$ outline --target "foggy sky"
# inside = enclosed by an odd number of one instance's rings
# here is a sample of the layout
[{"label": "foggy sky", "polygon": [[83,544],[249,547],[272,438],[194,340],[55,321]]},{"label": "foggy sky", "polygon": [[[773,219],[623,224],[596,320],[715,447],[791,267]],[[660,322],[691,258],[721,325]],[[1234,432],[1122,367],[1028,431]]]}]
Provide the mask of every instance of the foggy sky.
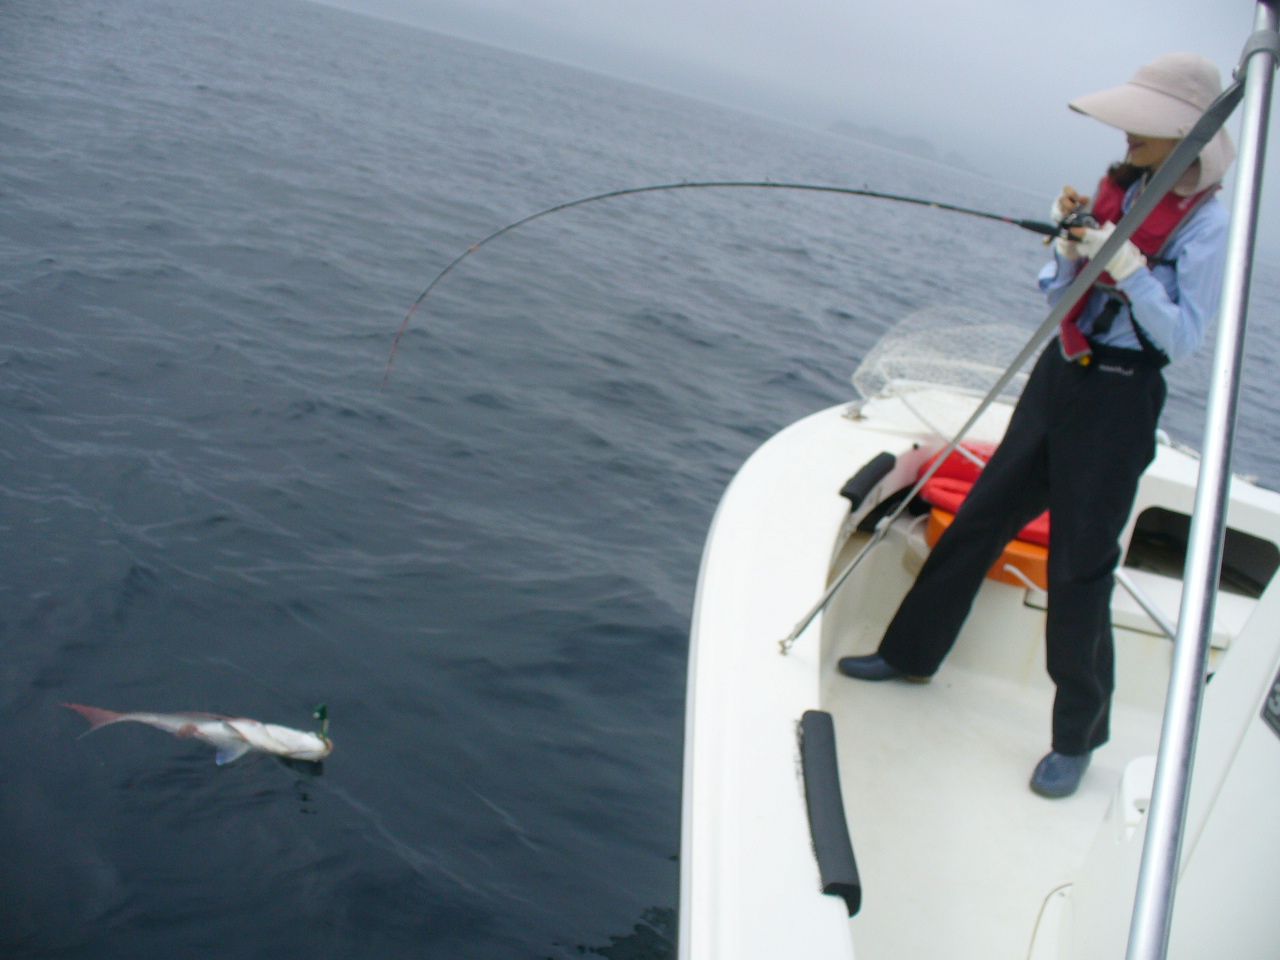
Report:
[{"label": "foggy sky", "polygon": [[[913,0],[530,0],[324,0],[334,5],[395,19],[750,110],[825,127],[838,119],[929,140],[942,154],[959,153],[975,170],[1051,196],[1066,182],[1091,187],[1105,164],[1123,154],[1123,135],[1066,109],[1068,99],[1125,81],[1138,66],[1167,51],[1194,51],[1213,59],[1227,80],[1252,26],[1255,6],[1247,0],[1081,0],[1049,4],[1040,0]],[[1261,230],[1269,245],[1280,233],[1280,201],[1265,203]],[[1271,150],[1265,198],[1280,198],[1280,150]],[[1239,111],[1228,128],[1239,143]]]}]

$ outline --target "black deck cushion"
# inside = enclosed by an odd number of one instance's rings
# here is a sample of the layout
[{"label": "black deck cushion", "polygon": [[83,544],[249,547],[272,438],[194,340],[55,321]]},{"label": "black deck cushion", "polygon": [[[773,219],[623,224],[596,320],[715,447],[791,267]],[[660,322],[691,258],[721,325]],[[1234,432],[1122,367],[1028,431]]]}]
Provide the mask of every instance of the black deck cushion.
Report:
[{"label": "black deck cushion", "polygon": [[823,893],[844,898],[850,918],[857,913],[861,904],[862,889],[845,817],[837,761],[834,727],[831,715],[823,711],[806,711],[800,723],[800,744],[806,800],[812,840],[821,878]]},{"label": "black deck cushion", "polygon": [[840,494],[851,502],[851,509],[856,510],[879,482],[892,470],[896,463],[895,455],[887,452],[882,452],[863,465],[841,488]]}]

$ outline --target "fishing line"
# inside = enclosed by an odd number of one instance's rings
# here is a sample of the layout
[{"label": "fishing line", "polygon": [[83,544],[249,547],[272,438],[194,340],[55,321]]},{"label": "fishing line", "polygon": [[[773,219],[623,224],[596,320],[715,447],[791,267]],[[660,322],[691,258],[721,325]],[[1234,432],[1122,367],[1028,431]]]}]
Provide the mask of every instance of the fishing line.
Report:
[{"label": "fishing line", "polygon": [[388,381],[398,346],[413,316],[438,284],[461,262],[492,241],[537,219],[591,203],[632,195],[674,190],[743,188],[750,189],[774,189],[825,193],[882,200],[926,207],[1003,223],[1049,237],[1057,236],[1060,228],[1056,224],[1012,217],[935,200],[848,187],[815,184],[768,181],[684,181],[614,190],[557,204],[524,217],[506,225],[473,244],[447,264],[432,280],[410,307],[394,339],[382,383],[384,387]]},{"label": "fishing line", "polygon": [[422,850],[405,841],[387,825],[382,815],[340,786],[331,782],[312,781],[317,785],[346,803],[351,809],[365,819],[385,844],[385,848],[406,864],[418,875],[428,880],[433,880],[439,875],[445,876],[456,885],[472,894],[487,898],[488,894],[473,884],[460,874],[448,867],[440,855]]}]

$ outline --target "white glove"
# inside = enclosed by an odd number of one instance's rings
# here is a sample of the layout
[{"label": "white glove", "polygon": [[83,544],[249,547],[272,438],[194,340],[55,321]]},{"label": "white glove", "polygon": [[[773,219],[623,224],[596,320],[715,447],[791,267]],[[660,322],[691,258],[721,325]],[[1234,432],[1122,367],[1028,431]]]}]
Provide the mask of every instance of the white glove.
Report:
[{"label": "white glove", "polygon": [[[1126,241],[1107,265],[1107,271],[1118,283],[1131,276],[1139,269],[1146,266],[1146,259],[1132,242]],[[1079,255],[1094,258],[1114,231],[1116,225],[1109,223],[1097,228],[1084,228],[1084,237],[1075,244]]]},{"label": "white glove", "polygon": [[1069,261],[1075,261],[1079,259],[1081,255],[1079,248],[1079,243],[1065,236],[1058,236],[1054,241],[1053,246],[1058,255],[1063,259]]}]

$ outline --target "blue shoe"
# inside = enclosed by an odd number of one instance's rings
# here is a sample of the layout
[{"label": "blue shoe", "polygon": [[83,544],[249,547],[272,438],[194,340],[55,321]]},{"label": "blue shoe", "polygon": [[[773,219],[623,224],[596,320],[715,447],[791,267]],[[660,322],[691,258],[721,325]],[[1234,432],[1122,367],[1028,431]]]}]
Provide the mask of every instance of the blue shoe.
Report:
[{"label": "blue shoe", "polygon": [[876,682],[897,679],[903,679],[914,682],[927,682],[928,678],[910,676],[887,663],[879,653],[869,655],[845,657],[838,662],[838,668],[844,675],[857,679]]},{"label": "blue shoe", "polygon": [[1048,754],[1039,762],[1033,774],[1030,784],[1031,790],[1041,796],[1054,799],[1066,797],[1075,793],[1090,762],[1091,754],[1071,755],[1062,754],[1055,751]]}]

